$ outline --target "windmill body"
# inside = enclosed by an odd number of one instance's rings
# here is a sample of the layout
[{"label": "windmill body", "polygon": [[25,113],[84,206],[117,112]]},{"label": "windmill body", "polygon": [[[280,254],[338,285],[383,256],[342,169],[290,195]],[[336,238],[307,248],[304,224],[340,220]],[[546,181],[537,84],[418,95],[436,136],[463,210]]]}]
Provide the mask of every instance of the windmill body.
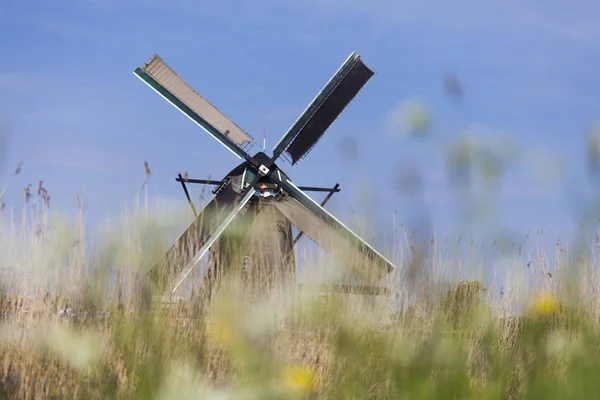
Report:
[{"label": "windmill body", "polygon": [[[208,272],[216,276],[224,272],[223,268],[235,268],[246,273],[257,287],[270,287],[295,276],[293,247],[298,238],[292,239],[292,225],[345,265],[348,275],[363,285],[373,284],[394,268],[393,264],[322,207],[333,193],[339,191],[337,183],[333,188],[298,187],[275,162],[286,158],[293,166],[305,157],[339,115],[374,74],[362,61],[359,55],[353,52],[274,147],[270,156],[261,151],[252,156],[248,153],[254,139],[196,92],[155,54],[147,63],[135,70],[135,75],[235,155],[243,161],[220,181],[178,178],[189,198],[185,183],[215,184],[214,197],[198,215],[191,203],[195,219],[183,234],[148,274],[160,289],[174,293],[205,254],[209,253],[212,261]],[[307,191],[330,192],[321,205],[307,195]]]},{"label": "windmill body", "polygon": [[[245,209],[236,217],[210,249],[210,260],[208,268],[211,275],[229,272],[233,269],[244,274],[247,282],[260,290],[268,290],[279,284],[280,286],[296,276],[296,267],[291,223],[274,205],[284,194],[280,187],[265,177],[261,177],[254,184],[255,195],[250,199]],[[231,185],[234,192],[240,193],[256,180],[256,172],[249,163],[243,162],[226,175],[213,192],[217,193],[226,186]],[[282,179],[290,179],[274,164],[270,169]],[[258,160],[267,160],[268,158],[264,153],[260,152],[253,157]]]}]

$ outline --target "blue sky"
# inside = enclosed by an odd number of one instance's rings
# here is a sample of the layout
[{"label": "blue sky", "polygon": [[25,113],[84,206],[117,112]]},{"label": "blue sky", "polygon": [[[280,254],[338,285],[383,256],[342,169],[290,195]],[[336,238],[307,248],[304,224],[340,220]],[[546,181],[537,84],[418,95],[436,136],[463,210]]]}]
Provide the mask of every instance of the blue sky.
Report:
[{"label": "blue sky", "polygon": [[[22,186],[43,179],[51,195],[53,208],[67,211],[76,209],[75,195],[85,187],[83,196],[91,223],[120,212],[123,201],[132,201],[143,180],[143,161],[148,161],[152,171],[149,193],[176,207],[188,207],[180,187],[174,180],[178,171],[188,171],[190,177],[219,179],[239,161],[131,74],[156,51],[201,94],[260,142],[266,125],[270,150],[352,50],[358,51],[376,74],[303,162],[287,171],[296,184],[330,186],[339,180],[342,190],[327,207],[348,221],[350,203],[361,213],[374,210],[380,225],[389,230],[394,212],[414,226],[431,219],[440,235],[462,230],[459,209],[462,199],[447,181],[444,147],[465,132],[493,139],[503,135],[515,139],[522,150],[520,161],[507,171],[497,192],[484,192],[497,203],[499,215],[494,220],[480,219],[481,227],[525,232],[548,226],[567,237],[574,224],[565,196],[565,183],[582,188],[575,212],[580,212],[591,193],[584,173],[585,137],[600,118],[600,3],[580,0],[575,8],[568,1],[486,2],[463,0],[457,2],[393,0],[228,1],[211,4],[188,1],[91,0],[87,1],[5,1],[0,4],[0,113],[7,139],[2,167],[2,179],[7,180],[18,161],[24,160],[23,172],[13,180],[4,200],[8,207],[22,208]],[[403,140],[391,134],[386,122],[400,103],[419,98],[432,112],[433,127],[427,140]],[[424,193],[416,198],[388,188],[399,169],[415,168],[422,174]],[[539,157],[557,158],[566,181],[541,181],[534,171]],[[457,74],[466,95],[460,102],[453,101],[443,89],[444,73]],[[340,151],[342,142],[356,140],[359,159],[349,161]],[[201,188],[191,188],[196,200]]]}]

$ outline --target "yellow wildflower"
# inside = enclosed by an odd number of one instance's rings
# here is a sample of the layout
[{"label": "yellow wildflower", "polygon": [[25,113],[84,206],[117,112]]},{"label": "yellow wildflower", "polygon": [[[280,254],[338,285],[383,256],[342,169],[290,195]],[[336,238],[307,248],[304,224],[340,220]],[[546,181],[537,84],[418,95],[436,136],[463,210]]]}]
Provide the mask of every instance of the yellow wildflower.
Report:
[{"label": "yellow wildflower", "polygon": [[297,366],[291,366],[283,369],[282,374],[283,381],[285,386],[295,391],[304,392],[312,391],[315,387],[315,378],[314,374],[311,369],[307,367]]},{"label": "yellow wildflower", "polygon": [[216,318],[210,322],[207,330],[207,334],[210,339],[211,340],[218,345],[226,347],[232,344],[234,337],[233,332],[229,325],[219,318]]},{"label": "yellow wildflower", "polygon": [[558,309],[559,304],[556,298],[550,293],[546,292],[542,292],[536,296],[534,300],[532,305],[532,309],[533,313],[542,316],[548,316],[554,314]]}]

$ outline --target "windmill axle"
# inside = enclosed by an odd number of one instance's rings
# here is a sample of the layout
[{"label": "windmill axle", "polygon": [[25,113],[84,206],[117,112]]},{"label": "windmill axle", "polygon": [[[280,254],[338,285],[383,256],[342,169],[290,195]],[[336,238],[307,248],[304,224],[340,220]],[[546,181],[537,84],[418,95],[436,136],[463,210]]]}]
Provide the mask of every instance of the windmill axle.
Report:
[{"label": "windmill axle", "polygon": [[[211,185],[218,185],[222,184],[222,181],[215,180],[211,180],[186,178],[180,176],[174,180],[178,182],[183,183],[189,183]],[[300,190],[308,192],[334,192],[336,193],[341,191],[340,187],[332,188],[321,187],[305,186],[297,186]]]}]

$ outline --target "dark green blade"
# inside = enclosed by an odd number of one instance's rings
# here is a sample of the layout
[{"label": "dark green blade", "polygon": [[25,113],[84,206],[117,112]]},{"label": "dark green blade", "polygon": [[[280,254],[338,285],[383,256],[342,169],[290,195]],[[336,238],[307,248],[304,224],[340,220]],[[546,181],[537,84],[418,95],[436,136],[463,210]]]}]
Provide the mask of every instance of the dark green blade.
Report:
[{"label": "dark green blade", "polygon": [[363,87],[375,73],[365,65],[357,53],[353,52],[350,56],[327,83],[303,113],[273,149],[273,160],[277,159],[282,152],[286,152],[292,157],[292,164],[295,164],[305,156]]},{"label": "dark green blade", "polygon": [[[288,179],[281,181],[275,177],[271,176],[292,198],[281,200],[277,205],[280,210],[293,224],[326,250],[339,258],[347,259],[354,258],[360,262],[361,257],[355,257],[354,253],[358,252],[365,256],[367,260],[379,266],[380,271],[391,272],[395,267],[391,262],[312,199],[302,191]],[[359,275],[361,271],[356,271]]]}]

